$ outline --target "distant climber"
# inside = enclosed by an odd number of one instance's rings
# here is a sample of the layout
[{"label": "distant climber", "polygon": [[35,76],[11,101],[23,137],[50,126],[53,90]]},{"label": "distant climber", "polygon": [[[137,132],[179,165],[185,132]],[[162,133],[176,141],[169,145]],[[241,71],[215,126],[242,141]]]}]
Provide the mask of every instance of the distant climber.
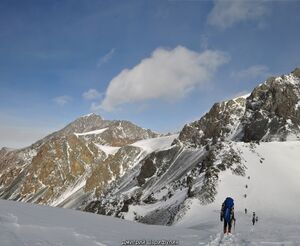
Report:
[{"label": "distant climber", "polygon": [[258,222],[258,217],[257,215],[255,221]]},{"label": "distant climber", "polygon": [[223,221],[224,219],[224,234],[227,233],[231,233],[232,224],[233,220],[235,223],[234,210],[234,201],[231,197],[227,197],[223,203],[222,206],[220,216],[220,220]]},{"label": "distant climber", "polygon": [[245,214],[247,214],[247,208],[245,208]]},{"label": "distant climber", "polygon": [[256,216],[254,211],[253,214],[252,219],[253,227],[256,221]]}]

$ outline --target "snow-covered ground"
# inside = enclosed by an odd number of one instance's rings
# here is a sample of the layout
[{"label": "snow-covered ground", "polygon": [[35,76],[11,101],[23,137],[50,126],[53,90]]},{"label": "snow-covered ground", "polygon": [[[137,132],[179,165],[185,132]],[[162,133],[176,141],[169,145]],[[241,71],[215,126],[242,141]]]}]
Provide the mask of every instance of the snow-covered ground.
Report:
[{"label": "snow-covered ground", "polygon": [[[250,144],[242,143],[233,143],[233,148],[241,153],[242,161],[246,168],[246,175],[242,176],[232,175],[231,171],[220,172],[218,191],[215,202],[209,205],[200,207],[196,209],[207,210],[212,212],[220,209],[220,205],[228,195],[235,199],[235,211],[243,212],[246,207],[249,212],[254,211],[260,216],[277,216],[292,219],[296,218],[300,223],[300,211],[299,207],[300,201],[300,181],[299,177],[300,173],[300,141],[292,141],[288,142],[275,142],[261,143],[250,148]],[[188,225],[191,225],[194,215],[186,215],[180,224],[184,224],[186,219]],[[193,208],[188,212],[193,214]],[[196,223],[198,222],[199,217],[197,216]]]},{"label": "snow-covered ground", "polygon": [[196,245],[202,240],[199,231],[166,227],[144,225],[124,220],[66,209],[54,208],[16,202],[0,200],[0,246],[85,246],[123,245],[127,245],[125,240],[158,240],[168,240],[179,243],[179,245]]},{"label": "snow-covered ground", "polygon": [[[71,210],[0,200],[0,246],[44,246],[55,245],[62,246],[76,246],[127,245],[138,245],[138,244],[125,244],[127,240],[147,240],[148,244],[144,244],[140,241],[140,245],[160,245],[158,240],[168,240],[179,245],[277,245],[300,245],[300,211],[299,207],[300,201],[299,177],[300,171],[300,142],[278,142],[262,143],[258,145],[253,145],[242,143],[232,143],[234,150],[240,151],[243,162],[247,167],[245,177],[233,175],[228,171],[221,173],[216,200],[211,205],[202,206],[196,198],[186,201],[187,213],[173,226],[150,226],[129,221]],[[221,204],[227,196],[233,197],[235,201],[236,224],[232,235],[223,235],[219,214]],[[258,221],[256,225],[251,225],[251,217],[254,210],[258,216]],[[246,207],[249,213],[243,212]],[[149,240],[154,241],[150,244]]]},{"label": "snow-covered ground", "polygon": [[[66,209],[56,208],[16,202],[0,200],[0,246],[84,246],[125,245],[167,245],[157,242],[164,240],[173,243],[168,245],[208,245],[206,246],[222,245],[300,245],[300,224],[283,219],[263,218],[254,226],[251,225],[251,215],[246,215],[242,213],[238,213],[236,226],[233,235],[225,236],[221,233],[222,225],[218,220],[218,211],[214,211],[214,220],[211,219],[206,221],[199,219],[198,224],[188,229],[177,226],[172,227],[144,225],[124,220]],[[138,240],[141,244],[128,244],[134,240]],[[144,244],[142,240],[146,240],[148,244]]]},{"label": "snow-covered ground", "polygon": [[[183,218],[175,226],[208,231],[211,236],[211,245],[218,245],[222,237],[221,233],[213,234],[222,230],[222,225],[219,221],[219,213],[221,204],[227,196],[233,197],[235,201],[235,210],[237,221],[234,236],[223,240],[228,241],[228,245],[300,245],[300,211],[299,207],[300,201],[300,181],[299,177],[300,173],[300,141],[292,141],[288,142],[277,142],[261,143],[258,145],[252,145],[244,143],[233,143],[233,148],[241,153],[243,163],[247,168],[245,177],[241,176],[232,175],[231,171],[221,172],[218,188],[218,192],[215,202],[206,206],[201,206],[198,200],[194,199],[187,203],[190,208]],[[259,220],[256,226],[251,225],[252,212],[256,212]],[[249,211],[245,215],[245,207]]]}]

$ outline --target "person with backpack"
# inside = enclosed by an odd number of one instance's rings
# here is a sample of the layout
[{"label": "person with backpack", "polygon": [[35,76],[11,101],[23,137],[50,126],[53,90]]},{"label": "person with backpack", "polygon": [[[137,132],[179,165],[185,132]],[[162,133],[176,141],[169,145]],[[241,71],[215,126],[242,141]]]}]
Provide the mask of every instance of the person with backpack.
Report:
[{"label": "person with backpack", "polygon": [[231,233],[232,224],[233,220],[235,223],[234,210],[234,201],[231,197],[227,197],[223,203],[222,206],[220,216],[221,223],[224,219],[224,234],[227,234]]}]

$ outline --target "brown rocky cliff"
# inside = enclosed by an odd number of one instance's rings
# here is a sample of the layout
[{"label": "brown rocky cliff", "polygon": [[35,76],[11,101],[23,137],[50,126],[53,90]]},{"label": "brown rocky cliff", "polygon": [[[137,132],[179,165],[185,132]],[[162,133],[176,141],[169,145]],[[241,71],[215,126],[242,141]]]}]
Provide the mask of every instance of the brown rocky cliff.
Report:
[{"label": "brown rocky cliff", "polygon": [[[43,204],[51,204],[57,200],[61,195],[69,189],[76,186],[79,180],[87,180],[85,192],[101,191],[113,180],[117,178],[129,168],[141,150],[138,148],[128,145],[142,139],[158,136],[158,134],[152,132],[141,128],[127,121],[114,121],[104,120],[98,115],[92,114],[79,118],[61,130],[54,133],[37,142],[29,147],[19,150],[10,151],[4,148],[0,150],[0,196],[7,199],[15,199],[23,201],[32,201]],[[122,147],[120,151],[114,155],[108,155],[99,148],[96,144]],[[100,129],[107,129],[102,134],[89,134],[89,132]],[[75,133],[88,133],[82,134],[75,135]]]}]

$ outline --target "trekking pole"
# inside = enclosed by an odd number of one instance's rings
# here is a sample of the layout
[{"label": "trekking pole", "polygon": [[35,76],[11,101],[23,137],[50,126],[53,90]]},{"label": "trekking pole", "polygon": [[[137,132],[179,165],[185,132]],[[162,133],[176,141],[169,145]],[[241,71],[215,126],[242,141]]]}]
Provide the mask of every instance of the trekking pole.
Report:
[{"label": "trekking pole", "polygon": [[236,223],[236,219],[234,217],[234,233],[235,231]]}]

